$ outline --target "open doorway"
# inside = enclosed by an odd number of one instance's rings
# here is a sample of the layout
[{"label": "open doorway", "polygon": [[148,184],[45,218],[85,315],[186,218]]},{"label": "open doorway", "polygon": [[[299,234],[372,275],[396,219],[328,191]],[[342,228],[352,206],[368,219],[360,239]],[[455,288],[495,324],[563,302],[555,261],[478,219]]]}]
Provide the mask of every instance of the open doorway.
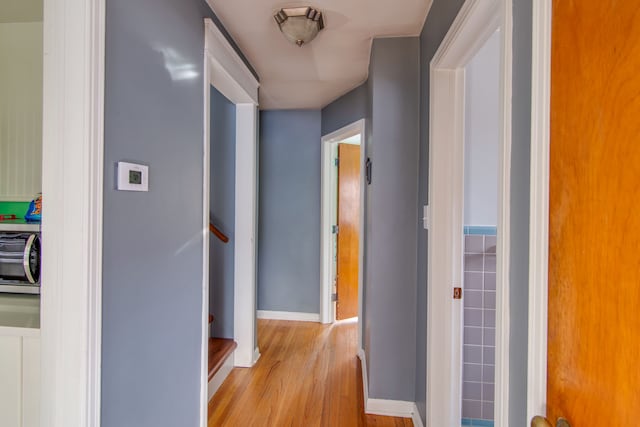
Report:
[{"label": "open doorway", "polygon": [[462,425],[494,425],[495,366],[496,286],[496,252],[498,213],[498,175],[500,127],[500,80],[500,31],[496,31],[478,51],[465,67],[464,215],[464,227],[463,260],[463,358],[462,391]]},{"label": "open doorway", "polygon": [[[361,316],[362,303],[363,225],[363,195],[365,162],[363,145],[364,121],[363,119],[322,138],[322,175],[321,258],[321,323],[329,323]],[[358,334],[359,349],[361,347],[361,329]]]},{"label": "open doorway", "polygon": [[[222,383],[233,367],[252,367],[259,357],[256,336],[256,270],[257,164],[258,82],[224,36],[208,17],[205,21],[205,51],[203,93],[204,107],[203,164],[203,227],[202,304],[201,424],[205,426],[207,418],[207,402]],[[219,323],[213,325],[213,335],[222,335],[232,347],[211,348],[209,327],[212,323],[210,313],[210,255],[216,258],[212,279],[220,281],[226,292],[217,287],[211,298],[215,300],[211,308],[218,311],[213,316],[219,316]],[[214,152],[211,144],[212,138],[227,141]],[[218,363],[212,364],[208,356],[216,350],[224,355],[216,359]],[[233,245],[218,247],[218,238],[223,245],[229,236],[233,237]],[[229,274],[217,275],[221,269],[227,269]],[[210,232],[215,236],[212,251]],[[234,229],[221,231],[218,227]],[[224,197],[228,193],[233,193],[233,197]],[[219,211],[224,203],[225,212]],[[216,179],[213,187],[210,179]]]},{"label": "open doorway", "polygon": [[[511,149],[511,69],[512,65],[511,38],[512,17],[511,2],[503,0],[468,0],[463,6],[431,62],[430,103],[430,119],[428,305],[427,425],[507,425],[509,401],[509,272]],[[497,83],[497,101],[493,113],[496,117],[497,129],[493,139],[498,144],[492,154],[481,148],[479,153],[491,156],[494,166],[489,165],[486,159],[474,159],[483,168],[491,170],[488,187],[497,188],[493,205],[496,215],[480,228],[466,228],[470,235],[465,238],[465,187],[472,189],[478,182],[465,168],[465,146],[469,138],[465,124],[470,118],[467,112],[465,75],[468,65],[491,37],[496,37],[497,63],[492,64]],[[489,109],[488,105],[481,95],[478,109]],[[463,403],[473,410],[465,413]],[[483,366],[484,359],[494,363]]]}]

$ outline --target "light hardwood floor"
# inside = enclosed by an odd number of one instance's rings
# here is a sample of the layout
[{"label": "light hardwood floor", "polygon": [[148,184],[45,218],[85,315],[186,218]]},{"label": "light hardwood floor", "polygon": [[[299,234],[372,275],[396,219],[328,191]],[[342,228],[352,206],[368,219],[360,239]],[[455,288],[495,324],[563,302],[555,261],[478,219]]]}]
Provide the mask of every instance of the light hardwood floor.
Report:
[{"label": "light hardwood floor", "polygon": [[261,357],[253,368],[235,368],[209,404],[209,427],[218,426],[286,426],[306,427],[321,426],[339,427],[358,426],[413,426],[411,419],[365,415],[364,410],[360,362],[356,355],[357,324],[343,322],[333,325],[322,325],[317,323],[258,320],[258,332]]}]

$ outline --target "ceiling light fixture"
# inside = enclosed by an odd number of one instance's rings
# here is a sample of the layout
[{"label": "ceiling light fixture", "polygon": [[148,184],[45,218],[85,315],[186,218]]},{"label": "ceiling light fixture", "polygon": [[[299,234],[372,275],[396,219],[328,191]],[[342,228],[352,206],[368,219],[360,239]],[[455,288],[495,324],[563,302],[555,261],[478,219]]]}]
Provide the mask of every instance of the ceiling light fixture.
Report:
[{"label": "ceiling light fixture", "polygon": [[284,8],[277,12],[274,17],[280,29],[286,38],[299,46],[309,43],[317,36],[318,32],[324,28],[323,14],[319,11],[310,7],[298,7],[296,8]]}]

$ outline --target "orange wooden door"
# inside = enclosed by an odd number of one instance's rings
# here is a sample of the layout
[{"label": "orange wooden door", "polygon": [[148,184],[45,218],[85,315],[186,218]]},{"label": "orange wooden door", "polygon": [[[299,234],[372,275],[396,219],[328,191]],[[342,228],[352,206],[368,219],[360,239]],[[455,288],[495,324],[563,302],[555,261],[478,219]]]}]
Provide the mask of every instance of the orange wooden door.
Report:
[{"label": "orange wooden door", "polygon": [[340,320],[358,316],[358,284],[359,252],[360,202],[360,149],[359,145],[339,144],[338,189],[338,227],[337,250],[337,290],[336,319]]},{"label": "orange wooden door", "polygon": [[548,418],[554,425],[557,417],[565,417],[573,427],[594,426],[631,426],[640,423],[640,227],[640,2],[632,0],[553,0],[550,181],[548,383]]}]

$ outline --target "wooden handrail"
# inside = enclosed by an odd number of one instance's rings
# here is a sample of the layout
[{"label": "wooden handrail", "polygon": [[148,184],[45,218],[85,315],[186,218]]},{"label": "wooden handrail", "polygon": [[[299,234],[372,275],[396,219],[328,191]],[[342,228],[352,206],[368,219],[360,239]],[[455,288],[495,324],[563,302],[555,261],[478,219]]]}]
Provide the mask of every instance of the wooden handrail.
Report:
[{"label": "wooden handrail", "polygon": [[216,227],[212,224],[210,222],[209,226],[209,230],[220,240],[225,243],[229,242],[229,238]]}]

